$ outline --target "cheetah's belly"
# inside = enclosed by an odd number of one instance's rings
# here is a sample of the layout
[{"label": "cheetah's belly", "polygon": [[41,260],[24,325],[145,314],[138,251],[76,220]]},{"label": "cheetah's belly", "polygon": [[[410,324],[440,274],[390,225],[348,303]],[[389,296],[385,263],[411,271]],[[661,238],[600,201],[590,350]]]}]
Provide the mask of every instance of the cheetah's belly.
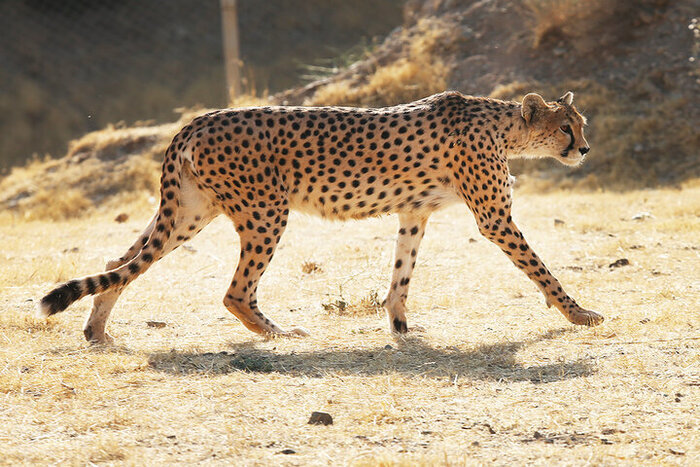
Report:
[{"label": "cheetah's belly", "polygon": [[359,219],[394,213],[407,212],[417,215],[428,215],[433,212],[461,201],[457,194],[449,187],[443,186],[433,186],[423,189],[409,189],[397,185],[360,186],[354,191],[332,190],[316,193],[316,187],[310,192],[301,190],[295,193],[290,194],[290,208],[296,211],[336,220]]}]

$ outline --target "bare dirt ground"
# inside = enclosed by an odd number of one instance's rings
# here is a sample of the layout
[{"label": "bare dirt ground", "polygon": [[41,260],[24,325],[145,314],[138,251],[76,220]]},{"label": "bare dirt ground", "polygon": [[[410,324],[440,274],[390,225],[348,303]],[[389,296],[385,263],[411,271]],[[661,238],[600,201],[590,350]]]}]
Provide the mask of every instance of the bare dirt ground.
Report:
[{"label": "bare dirt ground", "polygon": [[[474,464],[597,465],[699,465],[700,456],[700,188],[649,190],[621,193],[516,193],[515,216],[530,243],[581,305],[602,312],[608,320],[593,329],[571,326],[554,310],[547,309],[539,292],[496,247],[480,237],[465,207],[453,207],[432,217],[419,257],[409,300],[409,326],[421,326],[403,339],[390,335],[384,313],[376,308],[389,282],[397,220],[389,218],[342,224],[294,215],[258,294],[262,309],[285,327],[304,326],[313,333],[308,339],[266,340],[252,334],[224,310],[221,299],[234,271],[238,242],[231,224],[219,218],[192,242],[161,261],[128,288],[119,301],[108,326],[117,343],[112,347],[88,346],[82,338],[82,322],[92,303],[86,298],[47,322],[31,317],[37,300],[57,282],[101,270],[106,260],[121,255],[147,222],[150,212],[139,210],[125,224],[112,221],[119,210],[67,222],[25,222],[5,218],[0,225],[0,447],[2,464],[143,464],[190,463],[250,465],[470,465]],[[312,410],[330,412],[335,422],[330,426],[307,425]]]}]

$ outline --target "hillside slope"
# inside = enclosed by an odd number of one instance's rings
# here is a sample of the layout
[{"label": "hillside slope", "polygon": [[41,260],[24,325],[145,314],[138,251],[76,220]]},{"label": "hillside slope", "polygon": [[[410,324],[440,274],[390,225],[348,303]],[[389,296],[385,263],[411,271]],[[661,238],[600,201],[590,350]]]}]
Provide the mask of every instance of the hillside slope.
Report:
[{"label": "hillside slope", "polygon": [[[515,100],[534,90],[551,99],[570,89],[576,93],[575,103],[590,120],[586,135],[593,149],[585,164],[575,170],[550,161],[515,161],[511,167],[526,187],[539,190],[553,187],[618,190],[663,185],[677,186],[700,177],[700,132],[696,131],[700,121],[698,55],[700,51],[700,24],[692,15],[698,11],[699,0],[643,0],[634,2],[625,0],[578,2],[570,0],[438,0],[407,2],[405,27],[396,30],[361,60],[334,75],[266,98],[242,98],[236,105],[265,103],[286,104],[381,106],[410,101],[448,88],[467,93]],[[30,217],[62,217],[80,215],[87,208],[116,200],[139,198],[129,194],[140,190],[152,195],[162,148],[186,118],[177,124],[149,127],[107,129],[74,142],[65,160],[34,163],[0,180],[0,207]],[[46,200],[64,199],[67,192],[71,195],[61,210],[45,209]],[[105,140],[108,150],[120,157],[104,157]],[[80,167],[73,163],[79,153]]]},{"label": "hillside slope", "polygon": [[[575,103],[589,117],[590,127],[587,131],[593,150],[585,165],[575,170],[558,167],[551,160],[536,164],[526,163],[529,171],[539,171],[542,176],[579,181],[588,175],[588,185],[622,188],[674,183],[700,176],[700,133],[696,130],[700,122],[700,74],[697,63],[700,46],[700,25],[694,16],[700,6],[698,0],[623,0],[578,2],[570,0],[435,0],[427,2],[413,1],[407,5],[408,25],[388,37],[373,54],[336,76],[276,96],[288,103],[324,104],[381,105],[410,100],[445,87],[470,94],[517,100],[529,91],[536,91],[551,99],[570,89],[576,93]],[[526,169],[522,162],[513,166],[517,173]],[[410,66],[417,71],[412,74],[400,73]]]}]

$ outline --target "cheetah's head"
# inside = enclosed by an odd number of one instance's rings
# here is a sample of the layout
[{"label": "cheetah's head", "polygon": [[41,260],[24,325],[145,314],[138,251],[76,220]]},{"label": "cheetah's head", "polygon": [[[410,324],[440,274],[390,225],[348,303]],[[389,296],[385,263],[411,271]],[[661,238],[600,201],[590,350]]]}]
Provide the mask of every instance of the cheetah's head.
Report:
[{"label": "cheetah's head", "polygon": [[540,95],[533,93],[527,94],[523,99],[521,112],[528,131],[528,137],[524,153],[532,157],[553,157],[565,165],[574,166],[579,165],[584,159],[590,148],[583,134],[583,128],[586,122],[584,117],[579,113],[573,105],[573,92],[568,92],[556,101],[547,103]]}]

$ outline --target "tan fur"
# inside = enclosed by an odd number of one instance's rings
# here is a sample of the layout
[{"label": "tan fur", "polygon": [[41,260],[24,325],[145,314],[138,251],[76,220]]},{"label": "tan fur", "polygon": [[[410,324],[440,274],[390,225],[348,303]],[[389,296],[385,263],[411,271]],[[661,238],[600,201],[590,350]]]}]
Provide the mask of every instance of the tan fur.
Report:
[{"label": "tan fur", "polygon": [[258,310],[256,288],[285,228],[290,208],[341,221],[397,213],[400,221],[393,276],[385,303],[392,331],[407,332],[405,301],[420,242],[431,212],[456,202],[465,202],[475,216],[481,233],[499,246],[542,291],[548,305],[554,305],[574,324],[596,325],[604,319],[598,314],[582,308],[568,295],[529,246],[511,218],[511,181],[506,160],[510,157],[553,157],[570,166],[580,163],[588,149],[583,133],[584,119],[572,105],[573,94],[568,93],[555,102],[546,103],[539,95],[529,94],[521,104],[446,92],[404,105],[375,109],[324,107],[269,107],[219,110],[197,118],[179,132],[166,153],[161,184],[161,207],[148,228],[122,258],[107,265],[108,272],[68,282],[54,290],[41,301],[44,315],[56,313],[84,295],[99,294],[84,329],[87,340],[102,342],[110,339],[104,332],[106,320],[121,290],[151,264],[196,234],[214,217],[223,213],[233,221],[242,243],[239,263],[223,304],[251,330],[260,334],[305,335],[303,330],[284,331]]}]

